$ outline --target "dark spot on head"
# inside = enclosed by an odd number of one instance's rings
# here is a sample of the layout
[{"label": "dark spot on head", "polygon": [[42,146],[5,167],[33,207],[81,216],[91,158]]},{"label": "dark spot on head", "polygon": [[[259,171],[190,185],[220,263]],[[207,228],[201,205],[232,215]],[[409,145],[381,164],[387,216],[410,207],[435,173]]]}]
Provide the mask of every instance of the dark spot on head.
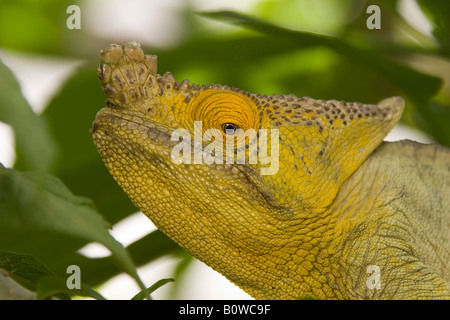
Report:
[{"label": "dark spot on head", "polygon": [[93,126],[89,131],[91,134],[95,133],[97,131],[98,127],[98,126],[94,121]]},{"label": "dark spot on head", "polygon": [[120,76],[116,74],[114,77],[114,84],[118,86],[121,89],[123,89],[125,85],[124,81],[123,80]]},{"label": "dark spot on head", "polygon": [[281,126],[282,124],[282,122],[278,121],[274,124],[277,126]]},{"label": "dark spot on head", "polygon": [[363,115],[360,113],[357,114],[358,118],[362,118]]},{"label": "dark spot on head", "polygon": [[323,131],[323,127],[321,126],[320,125],[318,129],[320,133],[321,132]]},{"label": "dark spot on head", "polygon": [[105,93],[105,94],[112,98],[115,97],[116,93],[116,89],[110,84],[109,83],[104,86],[103,85],[103,89]]},{"label": "dark spot on head", "polygon": [[126,69],[125,74],[130,84],[133,85],[135,82],[134,74],[133,74],[132,70],[128,69]]},{"label": "dark spot on head", "polygon": [[109,108],[117,108],[116,104],[115,106],[109,99],[106,101],[106,107]]},{"label": "dark spot on head", "polygon": [[328,106],[324,106],[324,110],[327,111],[331,110],[330,109]]},{"label": "dark spot on head", "polygon": [[309,126],[310,126],[314,123],[311,121],[306,121],[306,125]]},{"label": "dark spot on head", "polygon": [[344,119],[345,118],[345,114],[343,113],[341,113],[339,117],[341,118],[339,119]]},{"label": "dark spot on head", "polygon": [[120,92],[119,98],[118,96],[120,102],[124,104],[125,103],[127,102],[127,98],[124,92]]},{"label": "dark spot on head", "polygon": [[145,71],[145,69],[141,66],[139,66],[137,70],[138,75],[141,76]]},{"label": "dark spot on head", "polygon": [[105,79],[105,75],[103,71],[103,68],[101,67],[100,66],[97,70],[97,74],[100,81],[106,80]]}]

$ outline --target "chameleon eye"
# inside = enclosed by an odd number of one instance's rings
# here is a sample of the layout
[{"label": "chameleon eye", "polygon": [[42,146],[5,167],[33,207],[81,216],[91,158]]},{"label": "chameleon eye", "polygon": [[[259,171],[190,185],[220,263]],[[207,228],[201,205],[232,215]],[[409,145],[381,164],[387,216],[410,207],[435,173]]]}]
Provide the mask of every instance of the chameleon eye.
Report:
[{"label": "chameleon eye", "polygon": [[221,125],[223,132],[226,134],[233,135],[239,128],[236,124],[232,123],[225,123]]},{"label": "chameleon eye", "polygon": [[259,123],[258,109],[255,103],[243,93],[216,89],[208,89],[200,92],[195,98],[190,100],[185,111],[189,118],[191,126],[195,121],[202,121],[202,136],[208,129],[213,129],[218,131],[222,134],[224,138],[228,137],[233,138],[239,142],[247,136],[240,134],[241,130],[245,132],[250,129],[257,130]]}]

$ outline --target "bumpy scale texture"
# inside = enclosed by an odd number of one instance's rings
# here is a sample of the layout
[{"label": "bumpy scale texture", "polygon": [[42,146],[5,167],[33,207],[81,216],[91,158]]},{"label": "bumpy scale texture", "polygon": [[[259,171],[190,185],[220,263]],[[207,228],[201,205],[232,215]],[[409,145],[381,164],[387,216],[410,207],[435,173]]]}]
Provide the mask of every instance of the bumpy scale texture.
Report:
[{"label": "bumpy scale texture", "polygon": [[[386,99],[375,105],[299,98],[292,94],[264,96],[221,85],[202,86],[176,81],[170,73],[157,75],[157,56],[145,55],[137,42],[123,45],[112,45],[102,52],[98,75],[104,91],[108,97],[105,108],[99,111],[91,130],[95,144],[109,171],[137,207],[152,220],[157,227],[191,253],[257,299],[296,299],[306,297],[321,299],[449,299],[450,261],[450,151],[442,147],[409,142],[383,143],[383,139],[399,120],[403,109],[403,100],[397,97]],[[254,153],[260,154],[263,146],[258,136],[246,137],[239,133],[234,134],[235,142],[225,140],[231,133],[223,129],[229,123],[242,130],[278,129],[278,148],[271,149],[273,141],[268,138],[267,148],[272,160],[279,157],[278,167],[270,174],[262,174],[262,169],[272,166],[267,162],[227,163],[224,153],[211,152],[217,161],[211,163],[173,162],[172,150],[184,138],[171,139],[175,130],[184,129],[193,140],[185,144],[194,148],[194,137],[213,129],[223,135],[223,147],[230,147],[236,155],[239,150],[238,140],[244,143],[245,161]],[[197,149],[197,156],[205,153],[208,143],[203,141]],[[194,121],[202,121],[201,133],[194,125]]]}]

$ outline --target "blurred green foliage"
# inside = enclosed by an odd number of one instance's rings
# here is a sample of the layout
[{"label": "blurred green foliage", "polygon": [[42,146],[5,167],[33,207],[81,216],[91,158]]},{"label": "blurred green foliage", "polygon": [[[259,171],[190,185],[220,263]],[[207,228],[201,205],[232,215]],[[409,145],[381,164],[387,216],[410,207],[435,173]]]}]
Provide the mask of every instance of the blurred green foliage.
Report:
[{"label": "blurred green foliage", "polygon": [[[83,271],[84,294],[89,296],[89,287],[95,287],[121,272],[128,272],[145,289],[136,273],[136,268],[164,256],[178,256],[180,263],[174,272],[176,280],[181,278],[192,257],[158,230],[124,248],[107,233],[110,224],[114,224],[137,210],[107,172],[91,140],[89,130],[97,112],[106,102],[96,75],[99,51],[111,43],[117,43],[117,39],[98,37],[83,24],[81,30],[66,29],[66,7],[79,4],[83,13],[85,1],[28,0],[0,1],[0,48],[56,57],[83,59],[84,63],[63,86],[41,115],[35,114],[21,94],[19,86],[8,68],[0,62],[0,120],[12,126],[16,137],[17,162],[12,169],[0,167],[0,249],[7,258],[0,267],[6,270],[5,261],[15,261],[17,255],[27,254],[31,257],[26,264],[16,264],[15,272],[9,274],[23,284],[23,274],[33,269],[28,288],[40,292],[40,298],[63,291],[58,288],[68,265],[78,265]],[[220,83],[263,94],[282,93],[316,98],[376,103],[387,96],[400,95],[407,101],[402,121],[429,134],[440,144],[450,147],[450,79],[444,75],[450,74],[450,2],[444,0],[418,1],[418,5],[432,24],[432,37],[409,24],[399,12],[400,1],[319,0],[258,1],[246,14],[230,11],[195,13],[189,5],[181,6],[178,15],[184,24],[182,41],[169,48],[150,47],[143,44],[145,52],[159,55],[159,74],[169,71],[180,81],[185,78],[195,83]],[[76,252],[91,241],[101,242],[112,251],[111,257],[91,259]],[[366,7],[373,3],[381,8],[381,30],[368,30]],[[218,21],[236,27],[224,30],[212,27],[211,21]],[[141,298],[169,280],[157,283],[135,298]],[[37,277],[54,276],[44,281],[40,291],[36,288]]]}]

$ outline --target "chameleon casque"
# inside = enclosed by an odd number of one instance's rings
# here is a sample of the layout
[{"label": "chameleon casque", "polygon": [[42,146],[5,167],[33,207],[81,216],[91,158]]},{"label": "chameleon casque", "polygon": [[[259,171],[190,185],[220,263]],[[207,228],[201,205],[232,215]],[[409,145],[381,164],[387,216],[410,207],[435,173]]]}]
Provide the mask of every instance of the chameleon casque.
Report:
[{"label": "chameleon casque", "polygon": [[[403,99],[396,97],[386,99],[375,105],[299,98],[292,94],[264,96],[221,85],[200,86],[176,81],[170,73],[157,75],[157,56],[145,55],[137,42],[111,46],[102,52],[98,75],[104,91],[108,97],[105,108],[98,112],[91,131],[96,146],[110,173],[137,207],[154,222],[158,228],[200,260],[222,274],[256,299],[296,299],[306,297],[321,299],[450,299],[450,150],[437,145],[424,145],[410,141],[382,142],[384,138],[400,119],[403,108]],[[280,160],[275,174],[261,174],[262,163],[173,163],[171,152],[180,140],[172,141],[171,136],[176,129],[184,129],[194,135],[194,121],[202,121],[202,130],[215,129],[225,136],[242,134],[237,129],[279,129],[278,147],[274,154]],[[370,285],[371,267],[379,270],[377,286]],[[246,158],[255,141],[244,137]]]}]

